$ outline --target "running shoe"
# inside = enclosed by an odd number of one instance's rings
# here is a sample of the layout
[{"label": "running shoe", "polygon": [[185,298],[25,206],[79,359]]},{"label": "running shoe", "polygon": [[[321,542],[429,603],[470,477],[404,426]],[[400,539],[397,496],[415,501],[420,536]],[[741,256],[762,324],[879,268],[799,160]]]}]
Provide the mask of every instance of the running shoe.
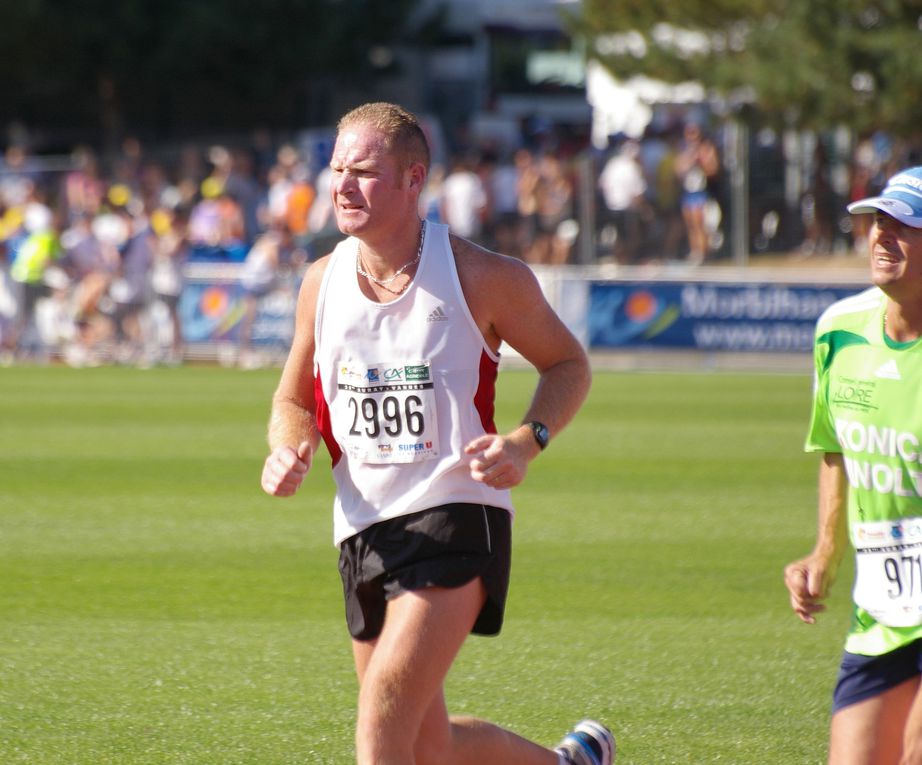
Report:
[{"label": "running shoe", "polygon": [[615,740],[610,730],[603,725],[595,721],[586,719],[578,723],[571,732],[567,733],[559,745],[555,748],[555,752],[564,756],[571,765],[610,765],[614,762],[616,751]]}]

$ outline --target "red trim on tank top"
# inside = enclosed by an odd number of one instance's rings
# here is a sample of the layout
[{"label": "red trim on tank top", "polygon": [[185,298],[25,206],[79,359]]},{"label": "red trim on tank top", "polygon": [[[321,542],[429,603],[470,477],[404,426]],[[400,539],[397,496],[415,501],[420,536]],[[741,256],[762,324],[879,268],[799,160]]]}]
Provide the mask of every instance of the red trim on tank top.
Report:
[{"label": "red trim on tank top", "polygon": [[486,352],[482,350],[479,367],[479,384],[474,396],[474,404],[484,429],[488,433],[496,433],[497,431],[494,421],[495,405],[495,384],[498,374],[498,362],[493,360]]},{"label": "red trim on tank top", "polygon": [[331,418],[320,377],[318,374],[314,379],[315,417],[318,428],[330,454],[334,468],[342,456],[342,452],[333,435]]}]

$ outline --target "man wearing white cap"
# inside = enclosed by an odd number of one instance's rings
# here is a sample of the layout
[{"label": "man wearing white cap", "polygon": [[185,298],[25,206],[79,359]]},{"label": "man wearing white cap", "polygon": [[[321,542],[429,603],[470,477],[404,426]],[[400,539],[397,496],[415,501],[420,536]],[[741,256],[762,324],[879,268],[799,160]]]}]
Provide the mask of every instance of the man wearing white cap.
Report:
[{"label": "man wearing white cap", "polygon": [[833,304],[819,319],[816,330],[814,399],[806,450],[821,453],[817,544],[807,557],[789,564],[784,571],[792,609],[803,622],[814,623],[850,540],[855,552],[853,616],[833,697],[829,763],[837,765],[905,765],[922,762],[922,474],[922,217],[922,167],[913,167],[894,175],[880,195],[851,203],[849,213],[874,215],[869,237],[871,288]]}]

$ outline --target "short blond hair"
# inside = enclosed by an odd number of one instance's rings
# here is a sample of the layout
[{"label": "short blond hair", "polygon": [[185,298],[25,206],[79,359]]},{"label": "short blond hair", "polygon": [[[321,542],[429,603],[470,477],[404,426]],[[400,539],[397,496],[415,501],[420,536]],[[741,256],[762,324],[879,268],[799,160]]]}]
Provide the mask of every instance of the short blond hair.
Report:
[{"label": "short blond hair", "polygon": [[358,106],[342,116],[337,125],[337,135],[342,132],[345,128],[359,124],[369,125],[382,134],[385,138],[388,148],[393,150],[404,169],[414,162],[421,162],[428,172],[431,160],[429,145],[419,121],[415,115],[396,104],[385,102],[372,102]]}]

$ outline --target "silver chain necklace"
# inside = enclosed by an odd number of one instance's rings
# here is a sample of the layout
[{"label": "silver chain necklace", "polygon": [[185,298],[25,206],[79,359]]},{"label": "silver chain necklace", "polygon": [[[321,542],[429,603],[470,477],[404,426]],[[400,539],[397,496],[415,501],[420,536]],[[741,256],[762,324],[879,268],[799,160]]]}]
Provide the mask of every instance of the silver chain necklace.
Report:
[{"label": "silver chain necklace", "polygon": [[392,283],[408,269],[413,266],[419,263],[423,249],[426,228],[425,221],[422,221],[420,231],[420,240],[418,250],[415,258],[405,264],[401,267],[391,276],[385,279],[380,279],[363,269],[362,265],[361,250],[361,243],[358,248],[356,263],[356,270],[359,275],[373,282],[393,294],[400,294],[407,289],[411,280],[398,290],[393,290],[388,286]]}]

